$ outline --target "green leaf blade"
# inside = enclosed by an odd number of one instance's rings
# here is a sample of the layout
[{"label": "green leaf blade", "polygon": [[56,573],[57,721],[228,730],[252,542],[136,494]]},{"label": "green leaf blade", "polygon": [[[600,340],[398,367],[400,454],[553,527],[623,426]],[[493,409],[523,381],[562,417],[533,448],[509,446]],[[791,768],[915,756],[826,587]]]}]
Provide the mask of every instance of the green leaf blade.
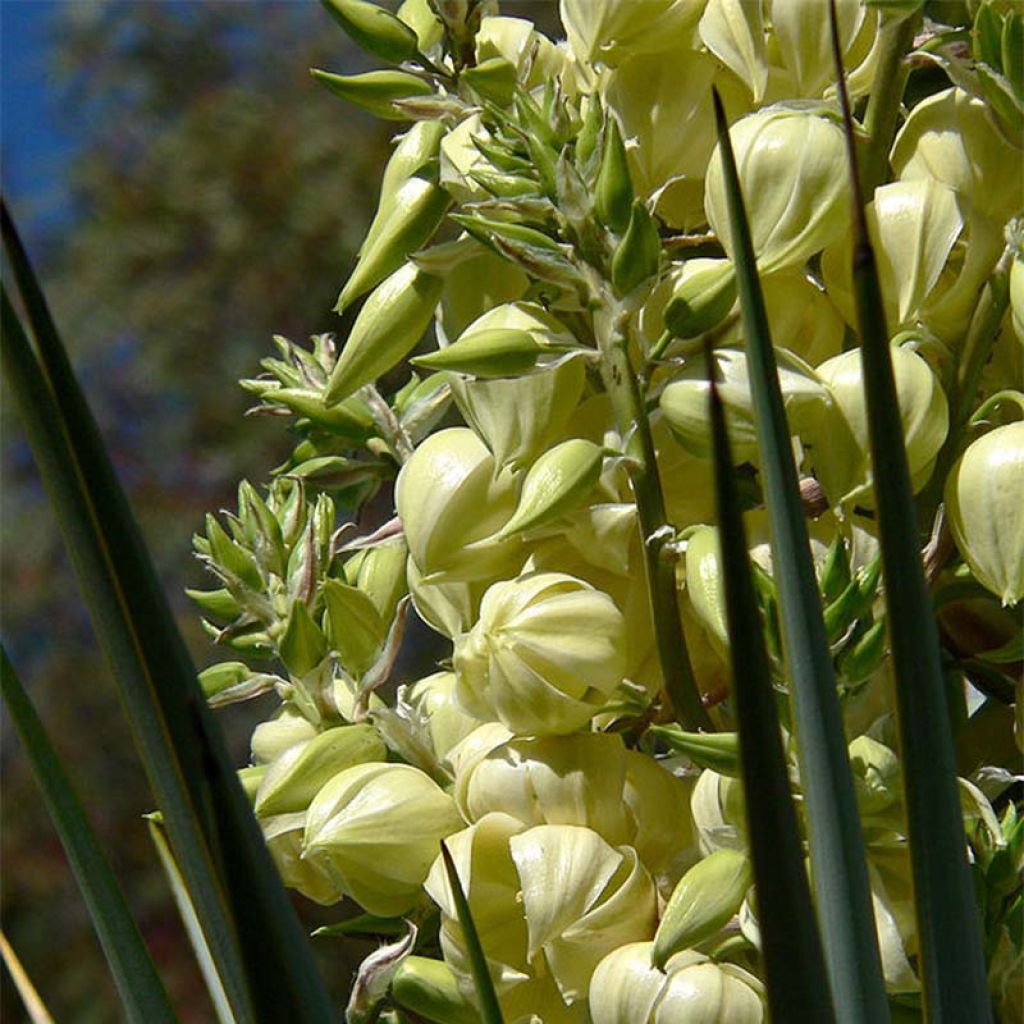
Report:
[{"label": "green leaf blade", "polygon": [[756,888],[768,1002],[775,1021],[835,1021],[821,944],[813,909],[783,749],[759,610],[757,604],[723,408],[713,377],[709,378],[716,502],[720,533],[721,557],[730,648],[750,851]]},{"label": "green leaf blade", "polygon": [[716,92],[715,107],[744,333],[766,500],[771,526],[771,547],[803,790],[819,923],[838,1022],[845,1024],[876,1024],[889,1018],[863,839],[834,674],[774,352],[745,207],[722,106]]},{"label": "green leaf blade", "polygon": [[934,613],[924,577],[916,513],[889,348],[889,338],[874,252],[869,236],[859,179],[851,113],[843,76],[839,77],[839,94],[847,140],[854,231],[853,266],[854,298],[861,346],[865,396],[894,676],[917,928],[926,1016],[929,1020],[978,1024],[992,1020],[978,913],[969,872],[952,737]]},{"label": "green leaf blade", "polygon": [[0,646],[0,692],[27,754],[46,805],[67,855],[74,876],[85,901],[109,966],[128,1020],[137,1024],[173,1024],[177,1019],[119,885],[57,754],[5,650]]}]

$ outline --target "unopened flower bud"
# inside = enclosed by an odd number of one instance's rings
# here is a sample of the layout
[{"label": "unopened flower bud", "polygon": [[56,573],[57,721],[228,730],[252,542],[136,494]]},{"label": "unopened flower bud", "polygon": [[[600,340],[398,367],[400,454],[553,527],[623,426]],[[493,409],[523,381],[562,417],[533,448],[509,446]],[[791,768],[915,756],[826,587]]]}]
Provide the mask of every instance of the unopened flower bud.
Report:
[{"label": "unopened flower bud", "polygon": [[304,811],[318,791],[336,774],[344,769],[360,763],[383,761],[387,753],[386,747],[371,726],[359,724],[335,727],[324,731],[308,742],[294,745],[285,751],[268,766],[255,801],[255,812],[260,817]]},{"label": "unopened flower bud", "polygon": [[594,189],[594,208],[603,223],[617,233],[623,232],[629,223],[634,196],[625,149],[618,123],[614,117],[608,116],[605,125],[600,167]]},{"label": "unopened flower bud", "polygon": [[460,990],[456,976],[446,962],[416,955],[412,955],[405,958],[398,967],[392,980],[391,994],[398,1003],[426,1020],[442,1022],[446,1024],[479,1024],[479,1012]]},{"label": "unopened flower bud", "polygon": [[651,963],[662,971],[671,955],[694,946],[716,934],[737,912],[753,881],[750,861],[744,852],[731,849],[720,849],[708,855],[687,871],[676,886],[662,916],[655,938]]},{"label": "unopened flower bud", "polygon": [[1024,595],[1024,421],[1018,421],[993,429],[970,444],[947,477],[945,493],[948,520],[959,551],[980,583],[1000,598],[1004,606],[1017,604]]},{"label": "unopened flower bud", "polygon": [[724,848],[744,850],[744,835],[746,827],[742,783],[738,778],[731,778],[706,769],[698,778],[691,797],[691,811],[702,851],[706,854]]},{"label": "unopened flower bud", "polygon": [[454,657],[460,702],[480,718],[495,717],[517,733],[541,735],[574,731],[588,721],[622,680],[625,663],[624,619],[610,597],[578,579],[559,573],[538,573],[490,586],[482,601],[479,620],[470,632],[457,641]]},{"label": "unopened flower bud", "polygon": [[[348,581],[371,600],[384,623],[393,619],[397,604],[407,591],[406,576],[407,547],[403,538],[382,542],[362,552],[355,578]],[[346,565],[346,577],[349,570]]]},{"label": "unopened flower bud", "polygon": [[321,591],[326,613],[325,623],[332,650],[337,652],[344,668],[357,679],[372,666],[387,635],[387,628],[372,600],[362,591],[333,579],[324,581]]},{"label": "unopened flower bud", "polygon": [[[770,109],[753,113],[734,124],[730,131],[742,191],[747,201],[751,235],[759,271],[766,273],[801,265],[844,232],[848,219],[848,198],[842,169],[845,165],[845,143],[841,127],[831,119],[805,111]],[[705,205],[708,221],[730,256],[734,257],[720,151],[716,150],[707,169]]]},{"label": "unopened flower bud", "polygon": [[411,557],[429,582],[433,580],[491,578],[506,566],[519,548],[518,540],[500,541],[491,539],[510,517],[515,507],[514,481],[510,473],[495,473],[495,459],[472,430],[451,427],[429,436],[416,450],[400,471],[395,490],[395,499]]},{"label": "unopened flower bud", "polygon": [[415,174],[407,179],[396,191],[385,209],[379,212],[370,228],[371,236],[361,249],[355,269],[346,282],[334,309],[341,313],[357,298],[399,268],[410,253],[424,245],[435,231],[451,201],[447,192],[424,175]]},{"label": "unopened flower bud", "polygon": [[399,64],[415,55],[418,47],[416,32],[386,9],[366,0],[321,0],[324,7],[358,45],[368,52],[390,63]]},{"label": "unopened flower bud", "polygon": [[[922,357],[908,348],[894,346],[890,350],[910,475],[915,491],[923,487],[931,473],[935,458],[945,439],[948,429],[948,402],[936,375]],[[825,467],[830,459],[840,460],[839,475],[845,477],[848,492],[857,489],[857,500],[863,503],[872,499],[867,492],[869,436],[860,349],[855,349],[826,361],[817,368],[818,375],[825,384],[854,441],[855,452],[847,451],[846,445],[839,443],[839,425],[815,447],[814,457],[816,468],[819,462]],[[827,438],[837,442],[830,449]]]},{"label": "unopened flower bud", "polygon": [[356,319],[324,394],[324,402],[330,405],[341,401],[389,370],[409,353],[420,339],[431,320],[443,287],[443,279],[423,272],[412,263],[406,263],[377,286],[367,299]]},{"label": "unopened flower bud", "polygon": [[424,773],[406,764],[362,764],[341,771],[317,793],[307,812],[302,855],[324,866],[338,885],[369,912],[382,916],[394,916],[408,911],[417,900],[424,879],[436,855],[439,841],[459,829],[462,823],[452,799]]},{"label": "unopened flower bud", "polygon": [[714,259],[695,259],[684,262],[676,278],[671,297],[665,307],[663,317],[665,329],[678,338],[693,338],[717,326],[726,317],[736,300],[735,272],[731,261]]},{"label": "unopened flower bud", "polygon": [[[660,399],[660,408],[677,439],[690,451],[699,456],[708,457],[711,451],[711,436],[707,413],[709,384],[706,358],[700,356],[688,361],[685,367],[665,388]],[[746,354],[741,349],[719,348],[712,353],[716,382],[725,410],[734,459],[738,463],[758,460],[758,438]],[[827,392],[812,368],[790,352],[778,348],[776,355],[780,388],[795,433],[799,432],[807,409],[816,407],[827,400]]]},{"label": "unopened flower bud", "polygon": [[360,74],[344,76],[312,68],[311,75],[334,94],[371,114],[386,120],[408,120],[407,116],[394,105],[395,101],[434,93],[432,87],[426,82],[412,74],[396,70],[373,71]]},{"label": "unopened flower bud", "polygon": [[503,107],[508,106],[512,101],[518,79],[517,67],[512,63],[499,55],[479,62],[476,66],[464,69],[459,80],[466,82],[482,98]]},{"label": "unopened flower bud", "polygon": [[581,438],[575,438],[560,443],[542,455],[530,468],[525,477],[515,513],[498,534],[500,538],[545,525],[576,509],[586,498],[598,482],[603,462],[603,453],[600,446]]},{"label": "unopened flower bud", "polygon": [[451,382],[455,400],[466,419],[491,450],[498,467],[525,467],[565,434],[566,426],[582,395],[586,377],[584,360],[570,356],[549,366],[540,367],[522,377],[491,380],[466,380],[458,377]]},{"label": "unopened flower bud", "polygon": [[764,987],[756,977],[735,964],[714,962],[696,950],[686,950],[673,956],[661,971],[651,965],[652,942],[635,942],[621,946],[603,959],[593,975],[590,992],[590,1009],[594,1024],[675,1024],[680,1021],[705,1021],[717,1024],[761,1024],[766,1018]]},{"label": "unopened flower bud", "polygon": [[275,717],[256,726],[251,737],[250,746],[253,759],[256,763],[267,764],[274,761],[289,748],[297,744],[309,741],[317,735],[316,727],[306,718],[289,704],[282,706]]},{"label": "unopened flower bud", "polygon": [[849,757],[859,808],[862,815],[876,814],[891,807],[899,797],[901,780],[899,760],[894,751],[866,735],[860,735],[849,746]]},{"label": "unopened flower bud", "polygon": [[685,575],[686,593],[698,619],[707,631],[712,642],[721,651],[725,651],[729,645],[720,557],[720,541],[717,527],[709,526],[696,529],[687,539],[685,558]]},{"label": "unopened flower bud", "polygon": [[626,295],[657,273],[660,253],[660,239],[657,228],[643,201],[637,200],[633,205],[627,225],[612,257],[611,272],[612,283],[619,295]]},{"label": "unopened flower bud", "polygon": [[468,333],[447,347],[413,359],[413,365],[434,370],[450,370],[479,377],[514,377],[532,369],[545,350],[531,332],[513,328],[491,328]]},{"label": "unopened flower bud", "polygon": [[481,758],[460,758],[454,797],[468,821],[476,821],[494,810],[510,815],[527,826],[546,824],[566,824],[590,827],[612,845],[631,843],[634,831],[622,799],[626,780],[626,751],[619,736],[597,733],[583,733],[553,737],[514,737],[494,747]]},{"label": "unopened flower bud", "polygon": [[698,854],[692,816],[688,811],[692,795],[692,782],[678,777],[653,758],[637,751],[627,751],[624,800],[632,820],[632,833],[629,844],[636,849],[643,863],[656,879],[660,889],[669,891],[684,870],[697,859]]},{"label": "unopened flower bud", "polygon": [[465,712],[455,698],[455,687],[456,681],[454,672],[437,672],[418,681],[409,690],[408,701],[425,716],[434,754],[441,761],[445,761],[452,750],[464,739],[480,726],[480,722]]},{"label": "unopened flower bud", "polygon": [[1009,286],[1012,322],[1018,341],[1024,347],[1024,254],[1018,253],[1012,261],[1009,277]]}]

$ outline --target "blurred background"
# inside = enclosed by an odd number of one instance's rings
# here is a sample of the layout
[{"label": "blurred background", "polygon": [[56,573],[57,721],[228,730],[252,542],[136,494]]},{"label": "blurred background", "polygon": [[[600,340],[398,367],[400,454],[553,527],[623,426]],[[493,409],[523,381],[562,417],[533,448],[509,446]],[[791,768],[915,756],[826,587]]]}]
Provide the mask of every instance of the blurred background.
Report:
[{"label": "blurred background", "polygon": [[[375,121],[326,94],[307,75],[310,65],[350,73],[370,66],[313,0],[0,0],[0,176],[5,197],[32,257],[199,668],[218,660],[182,590],[206,583],[189,543],[205,512],[235,505],[236,484],[243,476],[259,484],[292,447],[278,424],[242,417],[248,401],[235,381],[255,374],[275,332],[297,339],[339,326],[331,308],[372,212],[389,138],[399,126]],[[0,552],[0,633],[80,791],[183,1022],[212,1021],[211,1008],[141,818],[153,805],[105,664],[96,647],[29,451],[4,390],[0,423],[2,548]],[[81,898],[9,724],[0,717],[0,914],[4,931],[57,1021],[89,1024],[123,1019]],[[220,715],[238,764],[245,762],[250,728],[273,707],[273,701],[229,708]],[[354,964],[335,941],[315,940],[325,975],[340,1000]],[[549,32],[557,32],[557,0],[504,2],[502,13],[531,17]],[[0,1016],[6,1024],[27,1019],[5,970],[0,972]],[[297,898],[300,911],[311,926],[332,916]]]}]

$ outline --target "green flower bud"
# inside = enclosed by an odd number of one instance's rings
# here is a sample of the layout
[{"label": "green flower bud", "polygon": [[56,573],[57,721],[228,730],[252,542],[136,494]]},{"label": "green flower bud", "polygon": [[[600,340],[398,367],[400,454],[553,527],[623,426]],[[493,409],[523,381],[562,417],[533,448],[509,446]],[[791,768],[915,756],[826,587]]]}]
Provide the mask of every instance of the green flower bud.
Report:
[{"label": "green flower bud", "polygon": [[[663,390],[659,403],[661,410],[677,439],[691,452],[705,458],[710,456],[711,440],[707,414],[708,389],[706,360],[703,355],[687,361],[685,368]],[[758,442],[745,352],[737,349],[719,348],[712,353],[718,390],[724,404],[734,458],[737,464],[758,459]],[[781,391],[794,433],[800,432],[807,411],[827,402],[827,392],[811,367],[786,350],[778,349],[776,353]]]},{"label": "green flower bud", "polygon": [[710,768],[721,774],[736,778],[740,776],[739,745],[738,733],[732,732],[700,733],[683,731],[678,725],[652,727],[651,732],[659,739],[666,743],[672,750],[685,755],[692,762],[702,768]]},{"label": "green flower bud", "polygon": [[396,508],[401,519],[411,557],[428,582],[494,577],[516,559],[520,542],[493,538],[512,514],[515,502],[514,480],[509,472],[496,472],[495,460],[475,433],[465,428],[449,428],[427,437],[402,468],[395,486]]},{"label": "green flower bud", "polygon": [[476,1008],[460,991],[457,979],[449,966],[442,960],[434,960],[414,954],[405,958],[398,967],[392,981],[391,994],[398,1003],[424,1019],[439,1024],[479,1024],[479,1014]]},{"label": "green flower bud", "polygon": [[959,459],[947,478],[945,496],[949,524],[959,551],[980,583],[1000,598],[1004,606],[1017,604],[1024,595],[1024,421],[1017,421],[994,429],[973,442]]},{"label": "green flower bud", "polygon": [[372,71],[360,74],[345,76],[323,71],[319,69],[311,69],[312,76],[334,94],[371,114],[386,120],[408,120],[408,116],[394,105],[396,101],[434,93],[428,83],[412,74],[395,70]]},{"label": "green flower bud", "polygon": [[237,618],[242,612],[241,606],[227,588],[220,588],[209,591],[186,589],[186,595],[195,602],[203,613],[221,621],[230,622]]},{"label": "green flower bud", "polygon": [[[730,130],[742,192],[748,201],[751,237],[761,273],[799,266],[845,232],[849,215],[846,183],[841,172],[845,159],[843,130],[834,120],[803,111],[772,109],[759,111],[740,120]],[[705,204],[708,221],[730,256],[734,256],[728,219],[721,156],[716,149],[707,170]]]},{"label": "green flower bud", "polygon": [[950,88],[918,103],[896,138],[891,155],[891,165],[902,180],[932,179],[952,188],[965,209],[988,219],[999,226],[1024,207],[1024,184],[1019,173],[1021,150],[1010,145],[995,126],[986,103],[958,88]]},{"label": "green flower bud", "polygon": [[603,223],[617,233],[623,232],[630,221],[634,197],[624,145],[618,123],[614,117],[608,117],[605,124],[601,161],[594,189],[594,208]]},{"label": "green flower bud", "polygon": [[540,457],[526,474],[515,513],[497,536],[506,537],[551,523],[579,506],[592,491],[600,476],[604,451],[597,445],[579,437],[558,444]]},{"label": "green flower bud", "polygon": [[679,881],[666,907],[655,936],[651,963],[662,971],[670,957],[715,935],[737,912],[753,881],[750,861],[744,852],[731,849],[720,849],[698,862]]},{"label": "green flower bud", "polygon": [[410,253],[424,245],[434,233],[451,202],[447,192],[424,176],[412,175],[398,188],[387,207],[376,216],[386,218],[378,225],[376,217],[370,229],[372,237],[361,249],[356,267],[344,286],[334,309],[340,313],[354,300],[399,268]]},{"label": "green flower bud", "polygon": [[684,262],[676,276],[671,297],[665,307],[663,315],[664,327],[677,338],[693,338],[717,326],[726,317],[736,301],[735,271],[730,260],[695,259]]},{"label": "green flower bud", "polygon": [[454,796],[464,817],[472,823],[495,811],[507,814],[526,825],[557,824],[588,826],[613,846],[631,842],[634,831],[623,800],[626,777],[626,751],[619,736],[597,733],[582,733],[555,737],[515,737],[497,745],[482,757],[468,757],[468,751],[461,752]]},{"label": "green flower bud", "polygon": [[466,713],[455,698],[456,679],[453,672],[439,672],[418,681],[409,689],[408,702],[425,716],[433,750],[438,760],[444,762],[453,748],[480,726],[479,721]]},{"label": "green flower bud", "polygon": [[709,526],[696,529],[687,539],[685,558],[685,581],[686,593],[693,609],[712,642],[720,652],[728,649],[729,643],[724,600],[723,581],[720,562],[720,541],[717,527]]},{"label": "green flower bud", "polygon": [[657,228],[644,203],[638,199],[633,205],[628,224],[614,252],[611,265],[611,278],[618,295],[626,295],[657,273],[660,253],[660,239]]},{"label": "green flower bud", "polygon": [[403,538],[382,543],[363,551],[355,579],[351,582],[372,601],[383,623],[388,623],[393,619],[397,605],[406,592],[406,572],[407,548]]},{"label": "green flower bud", "polygon": [[746,828],[742,782],[737,778],[731,778],[706,769],[699,777],[693,791],[690,804],[692,817],[697,833],[701,851],[706,855],[723,848],[741,850],[745,848],[744,832]]},{"label": "green flower bud", "polygon": [[583,392],[586,375],[584,361],[579,358],[565,358],[518,378],[469,381],[458,377],[451,382],[454,398],[466,420],[492,451],[497,466],[520,468],[528,465],[562,436]]},{"label": "green flower bud", "polygon": [[481,98],[505,107],[511,104],[518,81],[518,72],[515,65],[503,57],[495,56],[482,61],[474,67],[464,69],[460,77],[460,81],[467,83]]},{"label": "green flower bud", "polygon": [[1012,261],[1009,278],[1009,286],[1012,322],[1018,341],[1024,347],[1024,256],[1018,254]]},{"label": "green flower bud", "polygon": [[529,284],[527,276],[511,263],[466,235],[462,241],[473,247],[469,256],[447,271],[441,305],[441,318],[445,336],[449,338],[457,338],[465,332],[468,326],[488,311],[514,302],[524,294]]},{"label": "green flower bud", "polygon": [[325,868],[335,883],[369,912],[381,916],[395,916],[407,912],[416,902],[440,840],[456,831],[462,824],[452,799],[424,773],[406,764],[362,764],[341,771],[317,793],[307,812],[302,856]]},{"label": "green flower bud", "polygon": [[250,747],[253,760],[259,764],[270,764],[292,746],[309,741],[318,734],[316,727],[289,703],[281,707],[275,717],[256,726],[251,736]]},{"label": "green flower bud", "polygon": [[431,320],[443,287],[442,279],[424,272],[411,263],[406,263],[377,286],[367,299],[354,323],[344,348],[324,393],[324,402],[329,405],[339,402],[388,371],[415,347]]},{"label": "green flower bud", "polygon": [[705,1021],[717,1024],[760,1024],[768,1018],[763,985],[756,977],[735,964],[714,962],[699,952],[688,950],[678,953],[669,960],[663,972],[651,966],[652,942],[635,942],[620,947],[606,956],[594,972],[590,992],[590,1010],[594,1024],[675,1024],[682,1021]]},{"label": "green flower bud", "polygon": [[429,54],[441,45],[444,33],[443,25],[428,0],[403,0],[397,12],[397,17],[414,30],[417,36],[420,51],[425,54]]},{"label": "green flower bud", "polygon": [[268,766],[255,801],[255,813],[261,817],[304,811],[318,791],[336,774],[346,768],[366,762],[384,761],[387,753],[385,745],[370,725],[349,725],[328,729],[307,742],[294,745],[285,751]]},{"label": "green flower bud", "polygon": [[764,96],[768,80],[768,65],[761,3],[747,3],[742,0],[708,0],[699,23],[700,37],[709,50],[737,75],[750,89],[755,103],[760,103]]},{"label": "green flower bud", "polygon": [[470,174],[474,171],[485,171],[494,172],[496,168],[483,154],[480,146],[491,141],[491,135],[485,127],[479,114],[473,114],[463,120],[443,138],[440,148],[440,183],[458,203],[466,203],[484,200],[490,197],[485,188],[473,180]]},{"label": "green flower bud", "polygon": [[[813,454],[815,468],[831,500],[851,500],[854,496],[861,505],[871,501],[868,465],[869,440],[860,350],[856,349],[826,361],[817,368],[818,375],[827,386],[834,403],[833,419],[827,420],[820,443],[816,445]],[[903,428],[908,463],[915,492],[924,486],[931,474],[935,458],[945,439],[948,429],[948,403],[938,379],[923,358],[906,347],[892,347],[890,351]],[[841,484],[830,484],[822,473],[835,475]],[[845,428],[852,439],[852,446],[841,438]],[[837,423],[835,411],[841,414]]]},{"label": "green flower bud", "polygon": [[261,692],[264,687],[262,678],[253,674],[246,664],[232,661],[219,663],[211,666],[199,673],[198,680],[205,696],[212,706],[237,701]]},{"label": "green flower bud", "polygon": [[468,333],[447,347],[412,360],[413,365],[433,370],[449,370],[481,377],[514,377],[532,369],[545,350],[530,332],[513,328],[493,328]]},{"label": "green flower bud", "polygon": [[323,661],[327,654],[327,644],[323,632],[313,620],[305,603],[298,599],[293,602],[284,633],[279,642],[279,654],[290,674],[300,678],[312,671]]},{"label": "green flower bud", "polygon": [[354,677],[359,678],[372,666],[386,638],[387,628],[372,600],[362,591],[333,579],[324,581],[321,591],[326,611],[325,626],[332,650],[337,651],[343,666]]},{"label": "green flower bud", "polygon": [[608,596],[576,578],[557,573],[539,573],[490,586],[482,601],[479,620],[470,632],[457,640],[454,657],[459,701],[472,713],[483,719],[495,717],[517,733],[542,735],[574,731],[585,724],[622,680],[625,664],[624,618]]},{"label": "green flower bud", "polygon": [[418,47],[417,34],[408,25],[385,9],[365,0],[322,0],[323,6],[357,44],[368,52],[390,63],[398,64],[411,58],[416,54]]},{"label": "green flower bud", "polygon": [[302,856],[302,842],[305,813],[279,815],[260,822],[269,851],[285,885],[297,891],[310,900],[325,906],[333,905],[341,900],[344,895],[322,865],[314,864]]},{"label": "green flower bud", "polygon": [[236,772],[240,783],[250,804],[254,802],[258,790],[268,766],[263,764],[243,767]]}]

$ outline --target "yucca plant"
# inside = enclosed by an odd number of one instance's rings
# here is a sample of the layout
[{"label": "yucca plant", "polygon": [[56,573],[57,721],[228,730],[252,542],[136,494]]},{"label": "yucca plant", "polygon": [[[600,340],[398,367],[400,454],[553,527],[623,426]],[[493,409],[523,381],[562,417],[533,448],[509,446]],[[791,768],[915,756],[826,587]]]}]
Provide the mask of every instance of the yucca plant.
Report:
[{"label": "yucca plant", "polygon": [[[261,376],[242,382],[262,413],[290,418],[297,446],[265,487],[241,482],[237,511],[209,517],[194,546],[215,584],[191,595],[228,658],[195,676],[7,213],[3,236],[23,317],[4,293],[4,366],[125,700],[158,805],[150,826],[222,1021],[330,1020],[334,1014],[282,884],[339,914],[317,937],[379,937],[351,985],[346,1021],[648,1024],[694,1021],[1017,1021],[1024,1001],[1018,723],[1024,584],[1024,439],[1020,430],[1024,279],[1020,243],[1024,14],[1004,0],[959,4],[797,0],[561,0],[566,42],[556,43],[486,0],[406,0],[396,13],[366,0],[323,0],[329,15],[386,69],[355,75],[313,71],[340,98],[407,125],[384,172],[378,208],[336,311],[357,310],[346,338],[318,334],[309,349],[281,337]],[[13,671],[4,660],[4,697],[33,759],[132,1020],[174,1019],[122,900]],[[250,765],[232,768],[208,708],[273,693],[279,706],[252,734]],[[410,682],[396,668],[410,614],[451,643],[436,672]]]}]

